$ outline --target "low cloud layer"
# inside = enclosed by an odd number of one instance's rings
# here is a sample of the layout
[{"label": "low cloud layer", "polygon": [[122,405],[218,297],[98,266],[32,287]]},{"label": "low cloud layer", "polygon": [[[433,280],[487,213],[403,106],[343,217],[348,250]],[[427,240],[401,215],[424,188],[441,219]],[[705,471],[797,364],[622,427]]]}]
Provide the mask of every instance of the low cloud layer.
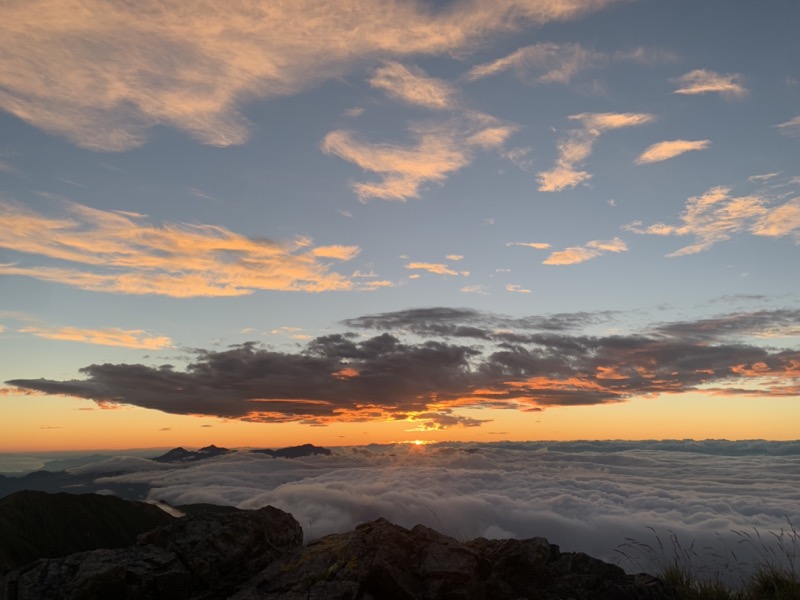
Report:
[{"label": "low cloud layer", "polygon": [[193,359],[183,371],[168,364],[156,367],[137,364],[92,364],[80,370],[85,378],[62,381],[43,379],[13,379],[6,383],[17,388],[89,399],[103,405],[127,404],[178,414],[214,416],[260,422],[296,421],[314,425],[345,421],[404,420],[423,428],[481,425],[460,415],[458,408],[499,407],[527,411],[556,406],[590,405],[623,402],[637,397],[690,392],[792,397],[800,393],[800,350],[762,345],[764,338],[775,338],[775,331],[798,331],[800,311],[782,310],[729,314],[705,320],[655,324],[642,330],[599,336],[580,333],[581,328],[613,319],[610,313],[580,313],[516,319],[464,309],[432,308],[364,316],[343,323],[349,330],[312,339],[298,352],[281,352],[249,342],[222,350],[195,350]]},{"label": "low cloud layer", "polygon": [[[291,512],[303,527],[307,541],[334,532],[348,531],[363,521],[383,517],[409,528],[419,522],[461,539],[545,536],[564,550],[583,551],[634,570],[655,569],[653,565],[627,563],[617,550],[630,538],[655,545],[651,526],[667,544],[669,530],[676,533],[687,547],[693,542],[699,554],[693,566],[714,562],[712,550],[726,556],[733,549],[741,561],[753,560],[753,548],[739,542],[731,530],[752,532],[757,528],[766,544],[773,541],[770,531],[778,532],[789,520],[800,521],[797,503],[800,475],[797,467],[800,448],[797,442],[542,442],[374,446],[334,448],[333,455],[284,460],[239,453],[186,466],[140,470],[136,460],[97,463],[99,478],[117,469],[127,474],[102,478],[100,482],[148,484],[151,498],[175,504],[207,502],[250,508],[272,505]],[[80,473],[91,473],[93,465],[85,465]],[[740,575],[740,568],[726,574]]]}]

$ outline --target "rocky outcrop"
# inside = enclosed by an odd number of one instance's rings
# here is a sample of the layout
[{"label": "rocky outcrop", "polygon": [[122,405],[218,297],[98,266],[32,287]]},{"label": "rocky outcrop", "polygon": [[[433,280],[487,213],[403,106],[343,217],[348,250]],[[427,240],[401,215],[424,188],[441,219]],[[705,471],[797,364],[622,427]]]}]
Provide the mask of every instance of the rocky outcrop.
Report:
[{"label": "rocky outcrop", "polygon": [[111,599],[128,600],[195,600],[227,598],[260,571],[286,553],[302,544],[302,529],[291,515],[271,506],[257,510],[228,513],[205,513],[184,517],[141,536],[136,546],[114,550],[98,549],[61,558],[41,559],[8,575],[0,591],[1,600],[106,600]]},{"label": "rocky outcrop", "polygon": [[409,530],[381,519],[363,524],[350,532],[328,536],[302,547],[302,530],[294,517],[272,506],[252,511],[220,511],[198,505],[196,512],[140,535],[136,545],[118,549],[97,549],[60,558],[44,558],[9,574],[0,589],[0,600],[98,600],[102,599],[177,600],[405,600],[673,600],[674,594],[661,580],[645,575],[627,575],[622,569],[580,553],[565,553],[542,537],[523,540],[490,540],[479,538],[465,543],[420,525]]},{"label": "rocky outcrop", "polygon": [[541,538],[525,540],[493,540],[479,539],[463,543],[421,525],[408,530],[381,519],[356,527],[353,532],[330,535],[294,552],[271,564],[237,594],[231,600],[306,600],[334,598],[338,600],[522,600],[572,600],[666,600],[673,597],[666,585],[654,577],[628,575],[620,568],[579,553],[561,553],[558,547]]}]

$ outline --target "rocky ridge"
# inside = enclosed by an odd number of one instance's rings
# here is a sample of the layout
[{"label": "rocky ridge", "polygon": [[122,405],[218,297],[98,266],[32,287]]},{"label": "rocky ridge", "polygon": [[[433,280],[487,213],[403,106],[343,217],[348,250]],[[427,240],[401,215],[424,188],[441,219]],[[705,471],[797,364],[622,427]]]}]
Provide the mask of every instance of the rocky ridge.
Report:
[{"label": "rocky ridge", "polygon": [[661,580],[647,575],[628,575],[620,568],[580,553],[563,552],[543,538],[523,540],[488,540],[483,538],[462,542],[420,525],[409,530],[382,519],[368,522],[347,533],[329,535],[304,546],[301,527],[291,515],[272,506],[256,510],[219,512],[199,511],[140,535],[135,545],[114,549],[95,549],[60,557],[42,558],[8,574],[0,587],[0,600],[66,599],[75,600],[115,599],[234,600],[414,600],[557,600],[672,600],[673,592]]}]

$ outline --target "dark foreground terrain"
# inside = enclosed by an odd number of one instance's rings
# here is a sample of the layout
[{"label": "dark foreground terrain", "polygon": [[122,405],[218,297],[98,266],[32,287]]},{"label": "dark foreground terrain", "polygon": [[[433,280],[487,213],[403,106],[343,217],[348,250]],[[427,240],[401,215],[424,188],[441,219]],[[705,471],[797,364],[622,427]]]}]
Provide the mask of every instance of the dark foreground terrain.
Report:
[{"label": "dark foreground terrain", "polygon": [[250,511],[203,505],[179,507],[187,516],[173,517],[153,506],[107,496],[58,494],[23,491],[4,498],[0,506],[0,600],[82,599],[203,600],[230,598],[237,600],[266,599],[406,600],[417,599],[467,600],[472,599],[608,600],[641,599],[655,600],[675,598],[674,593],[662,580],[646,575],[627,575],[622,569],[580,553],[564,553],[544,539],[459,541],[420,525],[409,530],[379,518],[347,533],[330,535],[304,546],[301,526],[290,514],[270,506]]}]

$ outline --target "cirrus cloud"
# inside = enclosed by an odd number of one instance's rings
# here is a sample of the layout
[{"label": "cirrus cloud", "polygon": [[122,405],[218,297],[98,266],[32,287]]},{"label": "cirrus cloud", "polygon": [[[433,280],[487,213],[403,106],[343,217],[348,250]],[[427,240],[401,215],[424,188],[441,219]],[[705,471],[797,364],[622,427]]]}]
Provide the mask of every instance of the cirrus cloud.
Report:
[{"label": "cirrus cloud", "polygon": [[[74,203],[63,203],[67,215],[58,217],[47,216],[14,204],[0,203],[4,227],[0,229],[0,247],[34,258],[43,264],[23,267],[12,263],[0,264],[0,274],[25,276],[65,284],[91,291],[131,294],[155,294],[175,297],[248,295],[257,290],[324,291],[360,288],[352,280],[331,270],[328,264],[319,259],[350,260],[358,253],[358,247],[341,245],[312,247],[310,239],[298,238],[293,244],[246,237],[219,226],[177,223],[149,224],[142,215],[117,211],[105,211]],[[66,267],[44,264],[51,260],[67,263]]]},{"label": "cirrus cloud", "polygon": [[289,3],[251,2],[228,4],[199,4],[185,0],[144,6],[91,0],[34,0],[0,4],[0,37],[5,41],[4,68],[0,76],[0,108],[33,126],[68,138],[81,147],[117,152],[144,144],[149,129],[160,124],[180,129],[206,145],[225,146],[244,143],[251,127],[239,108],[252,99],[291,95],[329,78],[339,77],[375,60],[468,51],[492,35],[514,31],[526,26],[570,19],[601,9],[618,0],[591,0],[584,2],[504,0],[489,5],[478,0],[463,0],[435,10],[421,1],[378,3],[366,0],[325,3],[303,0]]},{"label": "cirrus cloud", "polygon": [[696,151],[708,148],[711,144],[710,140],[700,140],[692,141],[680,140],[663,141],[649,146],[635,161],[636,164],[646,164],[663,161],[680,155],[690,151]]},{"label": "cirrus cloud", "polygon": [[49,339],[139,349],[161,349],[173,347],[172,339],[164,336],[155,336],[142,330],[125,330],[117,328],[89,329],[67,326],[58,327],[48,326],[37,326],[32,325],[23,327],[19,331],[25,333],[30,333],[38,337]]},{"label": "cirrus cloud", "polygon": [[558,155],[555,165],[552,169],[538,173],[539,191],[555,192],[574,187],[592,177],[590,173],[578,169],[591,154],[596,140],[606,131],[645,124],[653,121],[655,117],[649,114],[637,113],[584,113],[570,116],[570,120],[581,122],[582,128],[572,130],[557,143]]},{"label": "cirrus cloud", "polygon": [[697,69],[683,75],[676,80],[680,87],[673,92],[677,94],[694,95],[709,93],[719,93],[725,96],[740,97],[746,95],[749,91],[740,83],[741,75],[737,74],[722,75],[713,71],[702,69]]},{"label": "cirrus cloud", "polygon": [[543,262],[543,264],[550,265],[568,265],[581,263],[597,257],[607,252],[611,252],[616,253],[628,251],[627,243],[616,237],[609,241],[595,240],[589,242],[583,246],[574,247],[570,247],[564,250],[552,252]]}]

